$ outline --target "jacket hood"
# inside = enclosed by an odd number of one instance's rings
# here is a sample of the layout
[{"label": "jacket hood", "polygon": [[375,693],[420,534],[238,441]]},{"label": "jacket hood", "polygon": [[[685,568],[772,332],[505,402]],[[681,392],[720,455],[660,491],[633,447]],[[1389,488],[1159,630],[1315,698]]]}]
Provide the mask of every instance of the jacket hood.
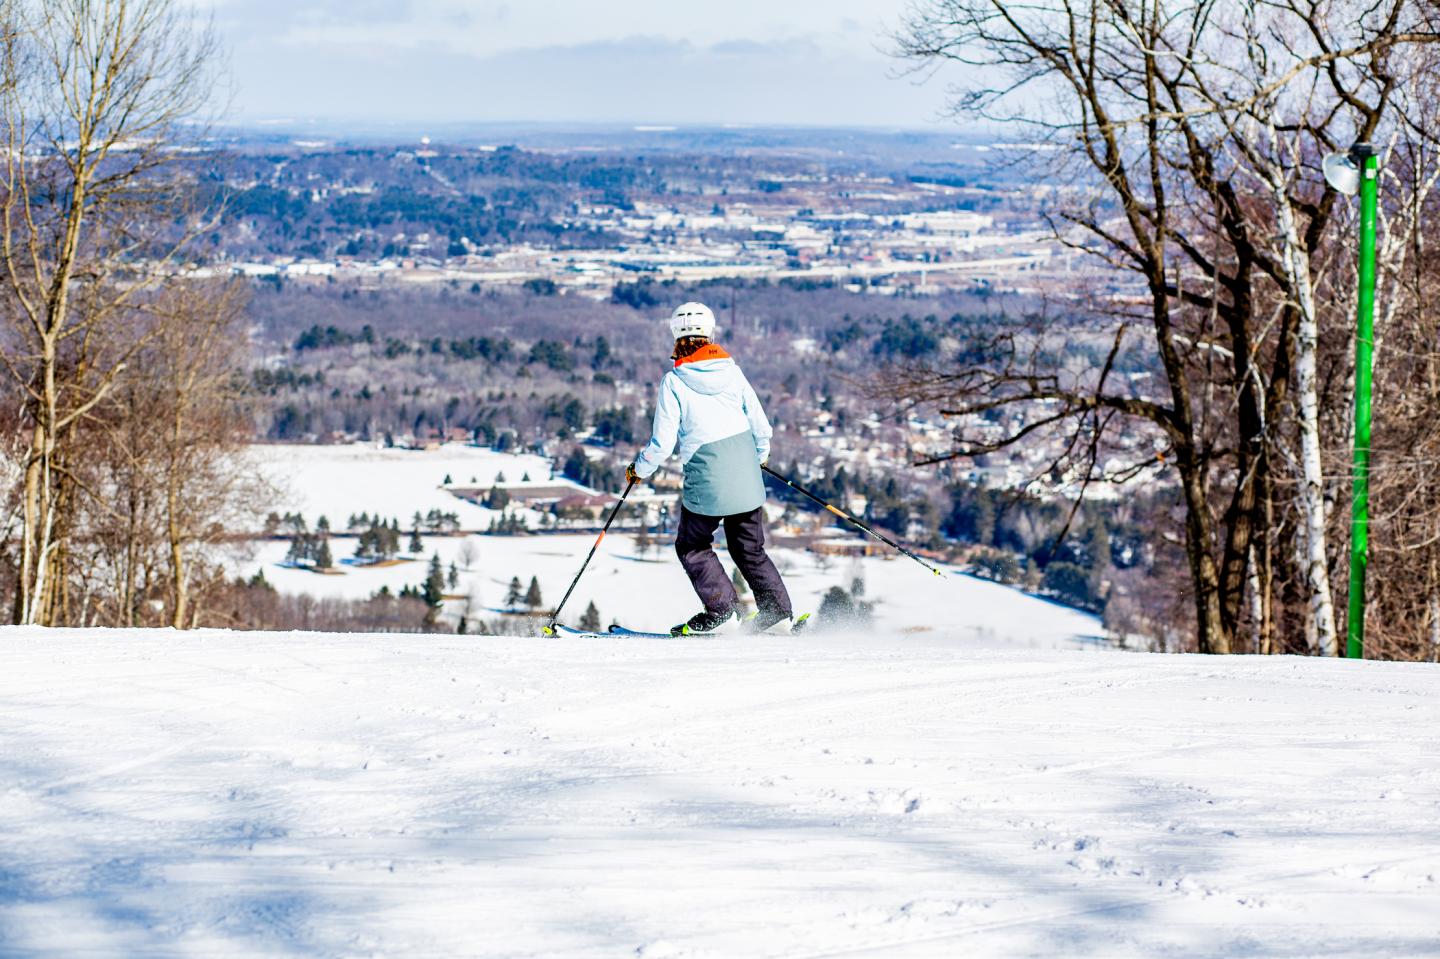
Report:
[{"label": "jacket hood", "polygon": [[676,365],[673,371],[686,386],[701,394],[714,395],[729,392],[738,392],[742,390],[745,380],[742,372],[734,360],[728,357],[683,362]]}]

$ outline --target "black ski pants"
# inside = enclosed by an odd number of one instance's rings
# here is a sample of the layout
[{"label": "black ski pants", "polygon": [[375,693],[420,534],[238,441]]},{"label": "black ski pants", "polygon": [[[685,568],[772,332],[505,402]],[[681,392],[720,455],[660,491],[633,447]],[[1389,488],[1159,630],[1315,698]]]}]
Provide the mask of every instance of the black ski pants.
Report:
[{"label": "black ski pants", "polygon": [[729,553],[754,596],[759,610],[780,612],[788,616],[793,613],[790,597],[776,567],[764,549],[765,539],[763,507],[745,513],[722,517],[711,517],[692,512],[682,504],[676,547],[681,563],[706,609],[713,612],[729,610],[738,603],[738,594],[713,549],[713,538],[716,530],[723,522]]}]

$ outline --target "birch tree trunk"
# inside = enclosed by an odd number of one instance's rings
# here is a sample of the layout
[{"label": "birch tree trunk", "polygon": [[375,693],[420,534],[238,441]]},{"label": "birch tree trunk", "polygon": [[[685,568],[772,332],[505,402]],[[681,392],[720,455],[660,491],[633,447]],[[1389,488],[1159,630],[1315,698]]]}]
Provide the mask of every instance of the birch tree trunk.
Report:
[{"label": "birch tree trunk", "polygon": [[1309,258],[1303,246],[1285,178],[1272,174],[1269,181],[1274,193],[1285,270],[1291,286],[1298,317],[1293,345],[1296,404],[1298,409],[1299,461],[1299,485],[1297,492],[1301,536],[1300,567],[1303,573],[1315,635],[1314,648],[1320,655],[1337,656],[1339,648],[1327,555],[1326,513],[1319,420],[1318,371],[1318,323]]}]

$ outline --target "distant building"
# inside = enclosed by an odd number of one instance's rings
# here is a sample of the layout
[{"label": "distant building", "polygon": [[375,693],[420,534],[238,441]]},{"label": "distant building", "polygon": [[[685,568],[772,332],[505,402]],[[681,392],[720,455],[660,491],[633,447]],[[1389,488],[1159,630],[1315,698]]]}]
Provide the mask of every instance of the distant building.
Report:
[{"label": "distant building", "polygon": [[561,498],[554,503],[554,513],[562,518],[576,519],[583,518],[598,520],[610,510],[618,500],[615,496],[604,494],[578,494]]},{"label": "distant building", "polygon": [[885,551],[883,546],[875,541],[854,537],[829,537],[815,541],[810,544],[810,551],[820,555],[846,557],[861,557],[881,554]]},{"label": "distant building", "polygon": [[[601,495],[569,482],[548,484],[527,484],[517,485],[499,484],[495,486],[450,486],[445,489],[458,498],[483,507],[493,487],[507,493],[511,505],[535,508],[547,508],[559,504],[562,500],[590,495]],[[609,501],[612,505],[615,499],[611,497]]]}]

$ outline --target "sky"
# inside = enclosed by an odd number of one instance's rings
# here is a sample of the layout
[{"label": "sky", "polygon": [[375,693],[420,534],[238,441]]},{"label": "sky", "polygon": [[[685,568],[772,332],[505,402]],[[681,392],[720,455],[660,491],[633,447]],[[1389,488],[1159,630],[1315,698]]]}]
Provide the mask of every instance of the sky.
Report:
[{"label": "sky", "polygon": [[884,50],[908,0],[501,0],[194,0],[213,12],[220,40],[228,50],[229,116],[238,122],[321,119],[389,124],[498,122],[870,126],[943,130],[944,76],[920,85]]}]

